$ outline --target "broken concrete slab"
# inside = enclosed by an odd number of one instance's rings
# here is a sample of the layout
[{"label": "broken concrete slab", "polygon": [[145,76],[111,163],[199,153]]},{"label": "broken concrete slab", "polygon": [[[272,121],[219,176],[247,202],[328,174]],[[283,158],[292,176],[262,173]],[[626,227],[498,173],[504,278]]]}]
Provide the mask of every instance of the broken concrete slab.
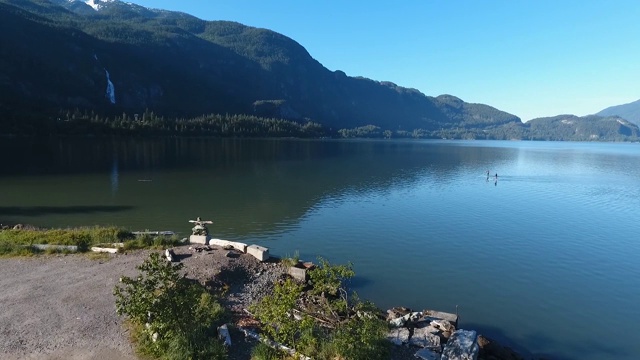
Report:
[{"label": "broken concrete slab", "polygon": [[449,321],[453,326],[457,328],[458,322],[458,315],[450,313],[437,311],[433,310],[423,310],[422,313],[424,318],[433,318],[428,320],[430,321],[436,319],[440,319]]}]

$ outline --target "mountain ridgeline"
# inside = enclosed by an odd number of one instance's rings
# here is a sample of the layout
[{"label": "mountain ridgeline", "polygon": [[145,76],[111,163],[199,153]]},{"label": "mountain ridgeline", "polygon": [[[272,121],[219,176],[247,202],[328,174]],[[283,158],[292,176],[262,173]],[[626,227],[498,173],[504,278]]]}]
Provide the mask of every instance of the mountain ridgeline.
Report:
[{"label": "mountain ridgeline", "polygon": [[640,126],[640,100],[638,100],[633,102],[625,104],[614,106],[609,107],[597,113],[596,115],[603,116],[618,116],[635,124]]},{"label": "mountain ridgeline", "polygon": [[[323,127],[325,135],[384,137],[431,137],[487,139],[518,138],[540,138],[531,134],[533,126],[522,123],[518,117],[486,105],[467,103],[451,95],[427,96],[417,90],[402,87],[393,83],[348,76],[342,71],[330,71],[312,57],[305,48],[293,40],[275,32],[227,21],[205,21],[184,13],[152,9],[115,0],[0,0],[0,122],[9,133],[33,132],[40,128],[53,129],[52,123],[74,111],[73,119],[82,118],[100,122],[103,128],[112,119],[128,120],[133,114],[150,113],[164,121],[171,118],[172,124],[162,124],[162,132],[194,127],[193,123],[184,124],[178,119],[202,119],[203,114],[245,115],[260,119],[283,119],[302,125],[311,121]],[[599,140],[632,140],[625,133],[638,134],[637,126],[629,131],[621,129],[614,138],[598,136]]]}]

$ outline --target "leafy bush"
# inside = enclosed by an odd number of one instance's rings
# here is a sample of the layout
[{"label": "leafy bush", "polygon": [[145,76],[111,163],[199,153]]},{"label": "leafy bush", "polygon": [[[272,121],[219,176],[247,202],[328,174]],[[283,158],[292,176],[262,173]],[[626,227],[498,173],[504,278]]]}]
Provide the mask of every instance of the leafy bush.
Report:
[{"label": "leafy bush", "polygon": [[297,300],[302,293],[302,286],[291,279],[287,279],[285,282],[276,284],[272,295],[266,296],[257,304],[250,307],[251,310],[258,319],[267,326],[263,329],[268,336],[275,341],[295,346],[298,339],[297,335],[300,329],[300,323],[294,318],[293,313]]},{"label": "leafy bush", "polygon": [[[273,340],[294,348],[300,353],[318,360],[355,359],[387,359],[389,355],[389,344],[385,338],[388,328],[387,323],[378,316],[379,311],[372,303],[360,301],[355,293],[349,294],[344,282],[355,275],[351,265],[332,265],[324,259],[320,258],[318,267],[310,271],[312,288],[305,292],[303,286],[290,279],[276,285],[273,294],[265,297],[259,302],[249,308],[262,324],[264,335]],[[257,357],[254,359],[278,359],[278,357]]]},{"label": "leafy bush", "polygon": [[133,326],[134,336],[139,352],[160,359],[225,359],[224,347],[216,340],[216,327],[225,321],[225,310],[201,284],[189,280],[181,274],[183,264],[173,265],[164,259],[157,253],[152,253],[138,268],[141,273],[137,278],[121,277],[121,284],[114,287],[117,314],[127,316]]},{"label": "leafy bush", "polygon": [[355,275],[352,264],[342,265],[331,265],[326,259],[318,258],[319,264],[320,265],[309,271],[309,276],[313,285],[313,289],[312,292],[317,295],[324,293],[337,297],[339,289],[342,289],[345,281],[351,278]]}]

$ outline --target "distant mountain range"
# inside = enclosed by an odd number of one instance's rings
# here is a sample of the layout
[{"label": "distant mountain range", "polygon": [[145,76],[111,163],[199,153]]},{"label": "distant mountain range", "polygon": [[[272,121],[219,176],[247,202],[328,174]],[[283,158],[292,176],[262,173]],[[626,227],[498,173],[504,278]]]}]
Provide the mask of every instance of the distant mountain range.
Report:
[{"label": "distant mountain range", "polygon": [[639,100],[626,104],[614,106],[609,107],[597,113],[596,115],[603,116],[618,116],[627,120],[635,124],[640,126],[640,100]]},{"label": "distant mountain range", "polygon": [[[185,118],[208,114],[245,114],[304,122],[311,120],[333,131],[372,125],[393,134],[413,134],[451,138],[497,139],[506,138],[518,139],[547,138],[533,133],[536,123],[546,123],[537,119],[523,124],[518,117],[487,105],[467,103],[452,95],[428,96],[417,90],[360,77],[351,77],[340,71],[330,71],[312,57],[305,48],[293,40],[270,30],[251,27],[229,21],[205,21],[184,13],[153,9],[115,0],[0,0],[0,115],[9,132],[32,131],[45,119],[55,119],[61,112],[76,109],[106,116],[151,111],[164,117]],[[637,134],[637,126],[626,131],[627,124],[585,118],[589,129],[597,129],[585,139],[614,140],[638,140],[624,134]],[[625,129],[611,132],[616,123]]]}]

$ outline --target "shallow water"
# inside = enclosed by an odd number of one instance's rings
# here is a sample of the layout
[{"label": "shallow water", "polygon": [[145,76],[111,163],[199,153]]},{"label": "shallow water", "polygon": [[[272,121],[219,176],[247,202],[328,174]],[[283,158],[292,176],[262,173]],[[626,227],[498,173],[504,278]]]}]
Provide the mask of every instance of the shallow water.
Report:
[{"label": "shallow water", "polygon": [[210,231],[217,237],[265,245],[280,256],[298,254],[309,261],[321,255],[335,262],[352,262],[358,275],[352,282],[361,297],[370,299],[382,307],[405,306],[455,312],[457,304],[462,328],[476,329],[530,352],[561,359],[637,359],[640,355],[640,344],[635,325],[640,316],[640,244],[638,240],[640,204],[640,144],[462,141],[320,141],[187,139],[119,140],[86,139],[82,140],[4,141],[0,147],[4,166],[0,170],[0,222],[24,222],[42,226],[117,225],[137,230],[175,230],[188,236],[190,225],[187,221],[198,216],[215,221]]}]

